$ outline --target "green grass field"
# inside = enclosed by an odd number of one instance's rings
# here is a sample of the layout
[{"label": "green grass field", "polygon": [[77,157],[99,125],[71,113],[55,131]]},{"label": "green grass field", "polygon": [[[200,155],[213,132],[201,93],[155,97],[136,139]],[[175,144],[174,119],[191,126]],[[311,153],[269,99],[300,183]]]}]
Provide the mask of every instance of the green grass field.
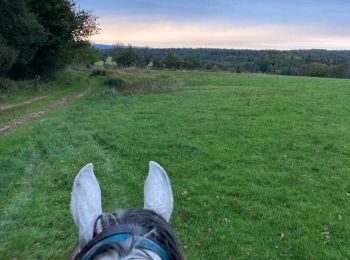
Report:
[{"label": "green grass field", "polygon": [[64,259],[78,236],[69,212],[70,192],[75,175],[86,163],[93,162],[102,190],[104,211],[143,206],[143,185],[148,169],[148,160],[156,160],[166,169],[172,183],[175,200],[175,205],[171,223],[181,240],[187,259],[276,259],[280,258],[303,259],[350,259],[350,80],[219,73],[181,72],[148,72],[132,71],[123,73],[131,78],[144,75],[174,79],[182,83],[176,88],[153,92],[142,91],[129,95],[120,95],[106,91],[100,80],[93,79],[98,85],[90,95],[77,102],[0,137],[0,254],[2,259]]}]

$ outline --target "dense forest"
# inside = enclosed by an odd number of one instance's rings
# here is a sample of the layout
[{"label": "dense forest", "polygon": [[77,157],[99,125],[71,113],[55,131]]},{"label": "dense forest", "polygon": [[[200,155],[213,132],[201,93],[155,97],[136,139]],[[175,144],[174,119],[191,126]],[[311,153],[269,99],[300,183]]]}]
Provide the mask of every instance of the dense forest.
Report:
[{"label": "dense forest", "polygon": [[308,50],[292,50],[288,51],[268,50],[245,50],[223,49],[208,49],[204,48],[198,49],[183,48],[175,49],[166,49],[136,48],[129,45],[117,44],[110,48],[101,50],[103,59],[110,57],[118,66],[127,67],[145,67],[157,69],[177,69],[220,70],[241,73],[264,73],[286,75],[327,77],[350,78],[350,51]]},{"label": "dense forest", "polygon": [[[39,78],[52,76],[58,70],[73,62],[93,62],[96,58],[98,54],[97,50],[91,47],[89,40],[90,36],[98,32],[96,17],[89,12],[78,8],[73,0],[0,0],[0,79],[9,78],[16,80]],[[2,84],[1,80],[0,88],[5,88],[7,84]]]}]

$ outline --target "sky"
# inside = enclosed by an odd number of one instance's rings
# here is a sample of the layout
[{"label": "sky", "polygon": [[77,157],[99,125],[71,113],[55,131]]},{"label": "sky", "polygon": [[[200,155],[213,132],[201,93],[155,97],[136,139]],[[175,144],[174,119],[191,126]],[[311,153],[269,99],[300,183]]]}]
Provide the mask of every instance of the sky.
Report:
[{"label": "sky", "polygon": [[101,29],[100,34],[93,36],[92,40],[94,43],[107,44],[121,43],[158,48],[185,47],[195,48],[199,47],[241,49],[309,49],[313,48],[322,49],[350,49],[350,0],[97,0],[78,0],[77,2],[81,9],[87,9],[97,16]]}]

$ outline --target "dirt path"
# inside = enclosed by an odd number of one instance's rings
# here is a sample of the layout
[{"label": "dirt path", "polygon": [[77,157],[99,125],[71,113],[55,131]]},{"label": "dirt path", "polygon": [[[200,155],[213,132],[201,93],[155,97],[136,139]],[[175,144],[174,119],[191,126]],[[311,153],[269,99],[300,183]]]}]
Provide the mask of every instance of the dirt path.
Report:
[{"label": "dirt path", "polygon": [[46,95],[44,96],[39,96],[28,100],[21,103],[19,103],[11,105],[5,105],[1,106],[0,104],[0,112],[12,109],[15,109],[32,103],[36,101],[42,100],[43,99],[47,97]]},{"label": "dirt path", "polygon": [[[26,114],[8,123],[1,125],[0,126],[0,135],[1,135],[12,130],[25,124],[33,120],[34,119],[38,118],[49,112],[57,110],[57,109],[70,104],[79,99],[87,95],[92,89],[93,88],[90,88],[86,90],[85,91],[73,96],[63,98],[59,100],[45,108],[39,111]],[[4,110],[17,108],[41,99],[45,98],[47,96],[41,96],[43,97],[38,97],[19,104],[12,105],[12,106],[13,107],[9,106],[0,107],[0,111]],[[7,107],[12,107],[10,108]]]}]

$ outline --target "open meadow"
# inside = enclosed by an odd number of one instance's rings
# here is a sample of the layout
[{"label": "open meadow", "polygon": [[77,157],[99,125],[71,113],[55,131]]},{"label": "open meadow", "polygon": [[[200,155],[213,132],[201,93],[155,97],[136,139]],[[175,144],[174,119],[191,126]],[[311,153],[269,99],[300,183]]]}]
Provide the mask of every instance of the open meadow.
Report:
[{"label": "open meadow", "polygon": [[[275,259],[280,258],[303,259],[350,259],[350,80],[336,79],[219,73],[127,70],[111,72],[105,76],[91,76],[86,72],[71,71],[72,79],[86,83],[72,90],[77,92],[91,89],[88,95],[37,118],[0,136],[0,254],[2,259],[64,259],[78,238],[69,210],[70,194],[75,175],[86,163],[93,162],[95,174],[101,184],[104,212],[119,208],[141,207],[143,203],[143,183],[146,177],[150,159],[159,162],[168,173],[172,184],[175,202],[171,223],[180,238],[187,259]],[[0,123],[7,123],[14,114],[32,112],[45,106],[50,98],[37,101],[16,111],[4,111],[0,113]],[[40,93],[52,97],[52,93]]]}]

